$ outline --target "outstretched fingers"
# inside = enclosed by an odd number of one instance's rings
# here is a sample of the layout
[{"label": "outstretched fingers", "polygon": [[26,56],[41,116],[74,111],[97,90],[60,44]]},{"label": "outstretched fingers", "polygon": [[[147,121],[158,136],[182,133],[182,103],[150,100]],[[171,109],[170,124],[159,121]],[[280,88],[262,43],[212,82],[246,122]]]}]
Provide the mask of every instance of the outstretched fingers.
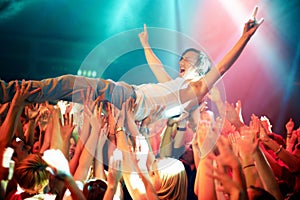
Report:
[{"label": "outstretched fingers", "polygon": [[258,6],[255,6],[255,7],[252,14],[252,17],[255,21],[256,17],[258,10]]},{"label": "outstretched fingers", "polygon": [[255,6],[254,11],[253,9],[252,17],[249,21],[250,23],[250,27],[259,26],[261,25],[264,20],[264,18],[261,18],[261,19],[257,21],[256,16],[258,12],[258,6]]}]

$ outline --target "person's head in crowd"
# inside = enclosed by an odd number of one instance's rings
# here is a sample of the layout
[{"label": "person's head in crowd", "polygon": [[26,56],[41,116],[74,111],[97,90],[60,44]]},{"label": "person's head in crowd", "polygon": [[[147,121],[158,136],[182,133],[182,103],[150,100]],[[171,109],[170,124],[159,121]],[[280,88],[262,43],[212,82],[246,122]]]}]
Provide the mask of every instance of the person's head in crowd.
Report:
[{"label": "person's head in crowd", "polygon": [[47,163],[43,160],[40,154],[30,154],[22,160],[16,164],[14,174],[14,178],[18,184],[26,193],[31,194],[37,194],[46,192],[50,189],[48,187],[50,174],[49,173],[46,169],[48,167]]},{"label": "person's head in crowd", "polygon": [[92,179],[94,180],[90,180],[84,184],[83,190],[84,196],[85,196],[87,200],[99,200],[103,199],[105,193],[107,189],[107,183],[104,181],[100,179]]},{"label": "person's head in crowd", "polygon": [[194,48],[189,48],[184,51],[181,56],[179,63],[179,77],[190,78],[201,77],[205,75],[210,69],[212,64],[210,60],[206,54],[205,53]]},{"label": "person's head in crowd", "polygon": [[74,137],[72,135],[70,139],[69,154],[69,159],[70,159],[74,156],[76,147],[76,143],[77,143]]},{"label": "person's head in crowd", "polygon": [[187,145],[184,152],[183,153],[180,157],[179,159],[186,164],[191,165],[189,166],[194,165],[194,154],[192,149],[192,145]]},{"label": "person's head in crowd", "polygon": [[12,140],[11,145],[11,146],[14,150],[13,156],[13,160],[17,161],[21,161],[22,160],[26,157],[31,153],[31,146],[26,144],[24,141],[17,137],[14,137],[16,138]]},{"label": "person's head in crowd", "polygon": [[161,159],[157,159],[152,163],[150,167],[149,172],[150,179],[158,195],[159,199],[186,199],[187,193],[187,177],[186,172],[184,166],[181,161],[173,158],[163,158]]}]

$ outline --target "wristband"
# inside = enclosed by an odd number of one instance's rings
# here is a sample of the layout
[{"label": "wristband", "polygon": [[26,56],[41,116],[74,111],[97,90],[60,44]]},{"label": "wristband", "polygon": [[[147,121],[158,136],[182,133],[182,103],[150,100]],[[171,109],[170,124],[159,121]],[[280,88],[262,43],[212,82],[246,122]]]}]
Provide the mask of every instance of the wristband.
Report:
[{"label": "wristband", "polygon": [[256,165],[254,164],[250,164],[243,167],[243,169],[245,169],[250,167],[254,167]]},{"label": "wristband", "polygon": [[186,131],[187,130],[186,127],[177,127],[177,131]]},{"label": "wristband", "polygon": [[124,132],[125,132],[125,127],[118,127],[115,132],[115,134],[116,134],[121,131]]}]

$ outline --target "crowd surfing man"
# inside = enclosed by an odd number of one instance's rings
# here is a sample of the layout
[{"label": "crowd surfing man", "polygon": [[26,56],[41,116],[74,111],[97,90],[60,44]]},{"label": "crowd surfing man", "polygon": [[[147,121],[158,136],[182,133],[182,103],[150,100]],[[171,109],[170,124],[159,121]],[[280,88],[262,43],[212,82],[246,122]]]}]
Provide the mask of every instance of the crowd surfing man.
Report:
[{"label": "crowd surfing man", "polygon": [[[161,115],[157,115],[157,118],[162,118],[172,117],[164,114],[170,109],[176,107],[180,108],[178,112],[173,115],[177,115],[184,111],[188,111],[199,104],[210,89],[230,68],[237,59],[254,33],[262,23],[264,19],[256,20],[256,15],[259,8],[255,7],[252,17],[245,23],[242,35],[229,52],[225,55],[223,59],[204,76],[195,79],[191,79],[183,77],[179,77],[173,80],[169,80],[161,83],[153,84],[131,85],[124,82],[115,82],[111,80],[106,80],[99,78],[90,78],[72,75],[65,75],[55,78],[51,78],[38,81],[26,81],[26,85],[22,83],[22,87],[26,87],[27,91],[30,91],[30,95],[26,100],[30,102],[38,102],[64,100],[68,101],[81,102],[81,98],[80,93],[88,88],[93,88],[95,92],[94,98],[99,98],[104,101],[108,101],[115,105],[117,108],[121,109],[124,102],[131,97],[135,99],[135,105],[134,109],[136,121],[141,121],[151,114],[155,116],[154,112],[161,112],[158,106],[164,110]],[[12,81],[8,83],[1,80],[0,85],[0,103],[11,101],[14,94],[17,81]]]}]

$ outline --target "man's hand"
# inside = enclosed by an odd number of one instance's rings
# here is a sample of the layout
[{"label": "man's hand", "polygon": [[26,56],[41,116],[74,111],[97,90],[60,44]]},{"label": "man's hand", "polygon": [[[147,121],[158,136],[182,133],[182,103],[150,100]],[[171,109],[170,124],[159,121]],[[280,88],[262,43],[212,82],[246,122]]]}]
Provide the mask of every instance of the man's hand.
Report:
[{"label": "man's hand", "polygon": [[252,36],[261,24],[262,24],[264,20],[262,17],[258,22],[256,19],[256,15],[258,11],[258,7],[257,5],[254,9],[252,16],[253,17],[249,19],[247,23],[246,21],[244,28],[243,33],[243,35],[249,36]]},{"label": "man's hand", "polygon": [[144,24],[144,31],[139,34],[140,41],[143,47],[143,48],[147,48],[149,47],[148,38],[148,34],[146,24]]}]

